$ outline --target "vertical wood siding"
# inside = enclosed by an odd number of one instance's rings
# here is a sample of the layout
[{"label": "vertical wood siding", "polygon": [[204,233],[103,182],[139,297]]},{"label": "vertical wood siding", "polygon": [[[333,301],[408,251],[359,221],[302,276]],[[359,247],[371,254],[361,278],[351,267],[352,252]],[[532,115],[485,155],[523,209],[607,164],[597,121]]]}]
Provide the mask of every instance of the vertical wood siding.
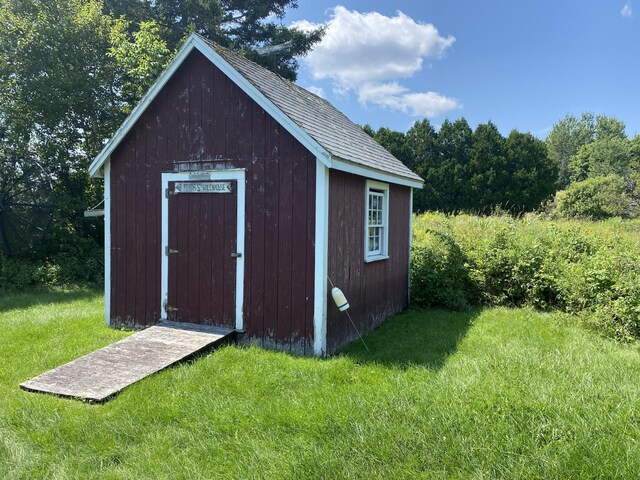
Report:
[{"label": "vertical wood siding", "polygon": [[[408,301],[408,277],[410,188],[389,184],[389,216],[388,259],[364,263],[365,178],[331,169],[329,179],[329,240],[328,275],[332,282],[343,291],[350,304],[349,312],[360,331],[365,332],[379,326],[386,317],[406,309]],[[347,342],[357,339],[357,334],[345,314],[338,311],[329,294],[328,303],[327,350],[330,355]]]},{"label": "vertical wood siding", "polygon": [[[313,337],[315,158],[259,106],[198,52],[194,51],[160,93],[111,156],[112,216],[111,286],[112,292],[111,317],[114,324],[151,325],[160,319],[160,292],[161,172],[176,171],[188,164],[192,167],[247,168],[246,209],[244,323],[249,336],[266,346],[312,354]],[[195,206],[177,214],[195,217],[203,213]],[[209,287],[195,283],[191,287],[196,291]],[[206,261],[211,256],[205,253],[200,261]]]}]

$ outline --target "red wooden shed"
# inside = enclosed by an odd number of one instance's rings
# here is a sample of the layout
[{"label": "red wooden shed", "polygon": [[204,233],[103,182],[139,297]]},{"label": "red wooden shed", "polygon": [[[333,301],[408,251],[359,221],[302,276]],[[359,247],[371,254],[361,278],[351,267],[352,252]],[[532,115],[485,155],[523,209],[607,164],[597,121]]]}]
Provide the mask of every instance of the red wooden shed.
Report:
[{"label": "red wooden shed", "polygon": [[231,327],[245,333],[244,338],[271,347],[303,354],[328,355],[358,335],[331,300],[329,280],[342,289],[351,305],[350,313],[361,332],[373,329],[389,315],[405,309],[408,305],[412,188],[422,188],[422,180],[326,101],[233,52],[193,34],[91,165],[90,174],[105,179],[105,319],[108,324],[151,325],[163,319]]}]

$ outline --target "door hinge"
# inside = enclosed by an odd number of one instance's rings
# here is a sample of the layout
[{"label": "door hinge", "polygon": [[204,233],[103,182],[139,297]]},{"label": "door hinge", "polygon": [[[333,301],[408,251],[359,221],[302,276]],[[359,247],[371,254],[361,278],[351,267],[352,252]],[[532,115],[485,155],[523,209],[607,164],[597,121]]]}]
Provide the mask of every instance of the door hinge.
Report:
[{"label": "door hinge", "polygon": [[231,255],[232,258],[238,258],[242,257],[242,253],[238,252],[232,252]]},{"label": "door hinge", "polygon": [[179,251],[175,249],[172,249],[167,246],[165,248],[165,255],[168,256],[171,254],[175,254],[179,253]]},{"label": "door hinge", "polygon": [[178,308],[170,306],[167,301],[166,299],[163,304],[165,312],[169,313],[178,311]]},{"label": "door hinge", "polygon": [[165,191],[165,198],[169,198],[170,196],[175,195],[178,193],[174,191],[172,191],[168,188],[166,188]]}]

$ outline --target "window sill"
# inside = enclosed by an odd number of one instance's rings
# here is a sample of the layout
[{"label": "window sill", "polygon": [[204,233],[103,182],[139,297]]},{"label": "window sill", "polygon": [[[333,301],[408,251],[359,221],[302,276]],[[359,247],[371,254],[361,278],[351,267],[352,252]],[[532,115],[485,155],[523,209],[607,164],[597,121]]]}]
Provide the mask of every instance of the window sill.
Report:
[{"label": "window sill", "polygon": [[387,255],[377,255],[373,256],[365,257],[364,262],[367,263],[375,262],[377,261],[389,259],[389,256]]}]

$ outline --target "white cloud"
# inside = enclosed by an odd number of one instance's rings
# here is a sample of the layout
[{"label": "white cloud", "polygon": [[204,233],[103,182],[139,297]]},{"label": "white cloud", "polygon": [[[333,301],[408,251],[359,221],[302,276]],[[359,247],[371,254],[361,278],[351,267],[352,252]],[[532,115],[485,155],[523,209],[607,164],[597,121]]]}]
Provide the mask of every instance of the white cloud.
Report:
[{"label": "white cloud", "polygon": [[620,13],[622,17],[628,18],[632,17],[633,13],[633,10],[630,4],[628,3],[626,4],[625,4]]},{"label": "white cloud", "polygon": [[311,85],[313,86],[309,86],[305,87],[306,90],[320,97],[325,98],[325,93],[323,88],[322,87]]},{"label": "white cloud", "polygon": [[[398,79],[410,78],[423,68],[425,59],[437,59],[443,57],[456,40],[453,36],[441,36],[433,24],[417,22],[400,11],[392,18],[376,12],[362,13],[337,6],[333,10],[324,38],[304,59],[316,81],[330,79],[334,84],[332,88],[335,94],[345,94],[355,91],[361,103],[382,106],[417,116],[434,116],[459,107],[457,101],[434,92],[414,93],[397,83]],[[305,20],[292,25],[306,31],[320,26]]]},{"label": "white cloud", "polygon": [[358,91],[358,99],[363,105],[371,104],[396,110],[415,116],[435,117],[452,110],[460,108],[460,104],[457,100],[432,91],[426,92],[410,92],[409,89],[400,85],[396,81],[391,83],[373,84],[367,84],[361,85]]}]

